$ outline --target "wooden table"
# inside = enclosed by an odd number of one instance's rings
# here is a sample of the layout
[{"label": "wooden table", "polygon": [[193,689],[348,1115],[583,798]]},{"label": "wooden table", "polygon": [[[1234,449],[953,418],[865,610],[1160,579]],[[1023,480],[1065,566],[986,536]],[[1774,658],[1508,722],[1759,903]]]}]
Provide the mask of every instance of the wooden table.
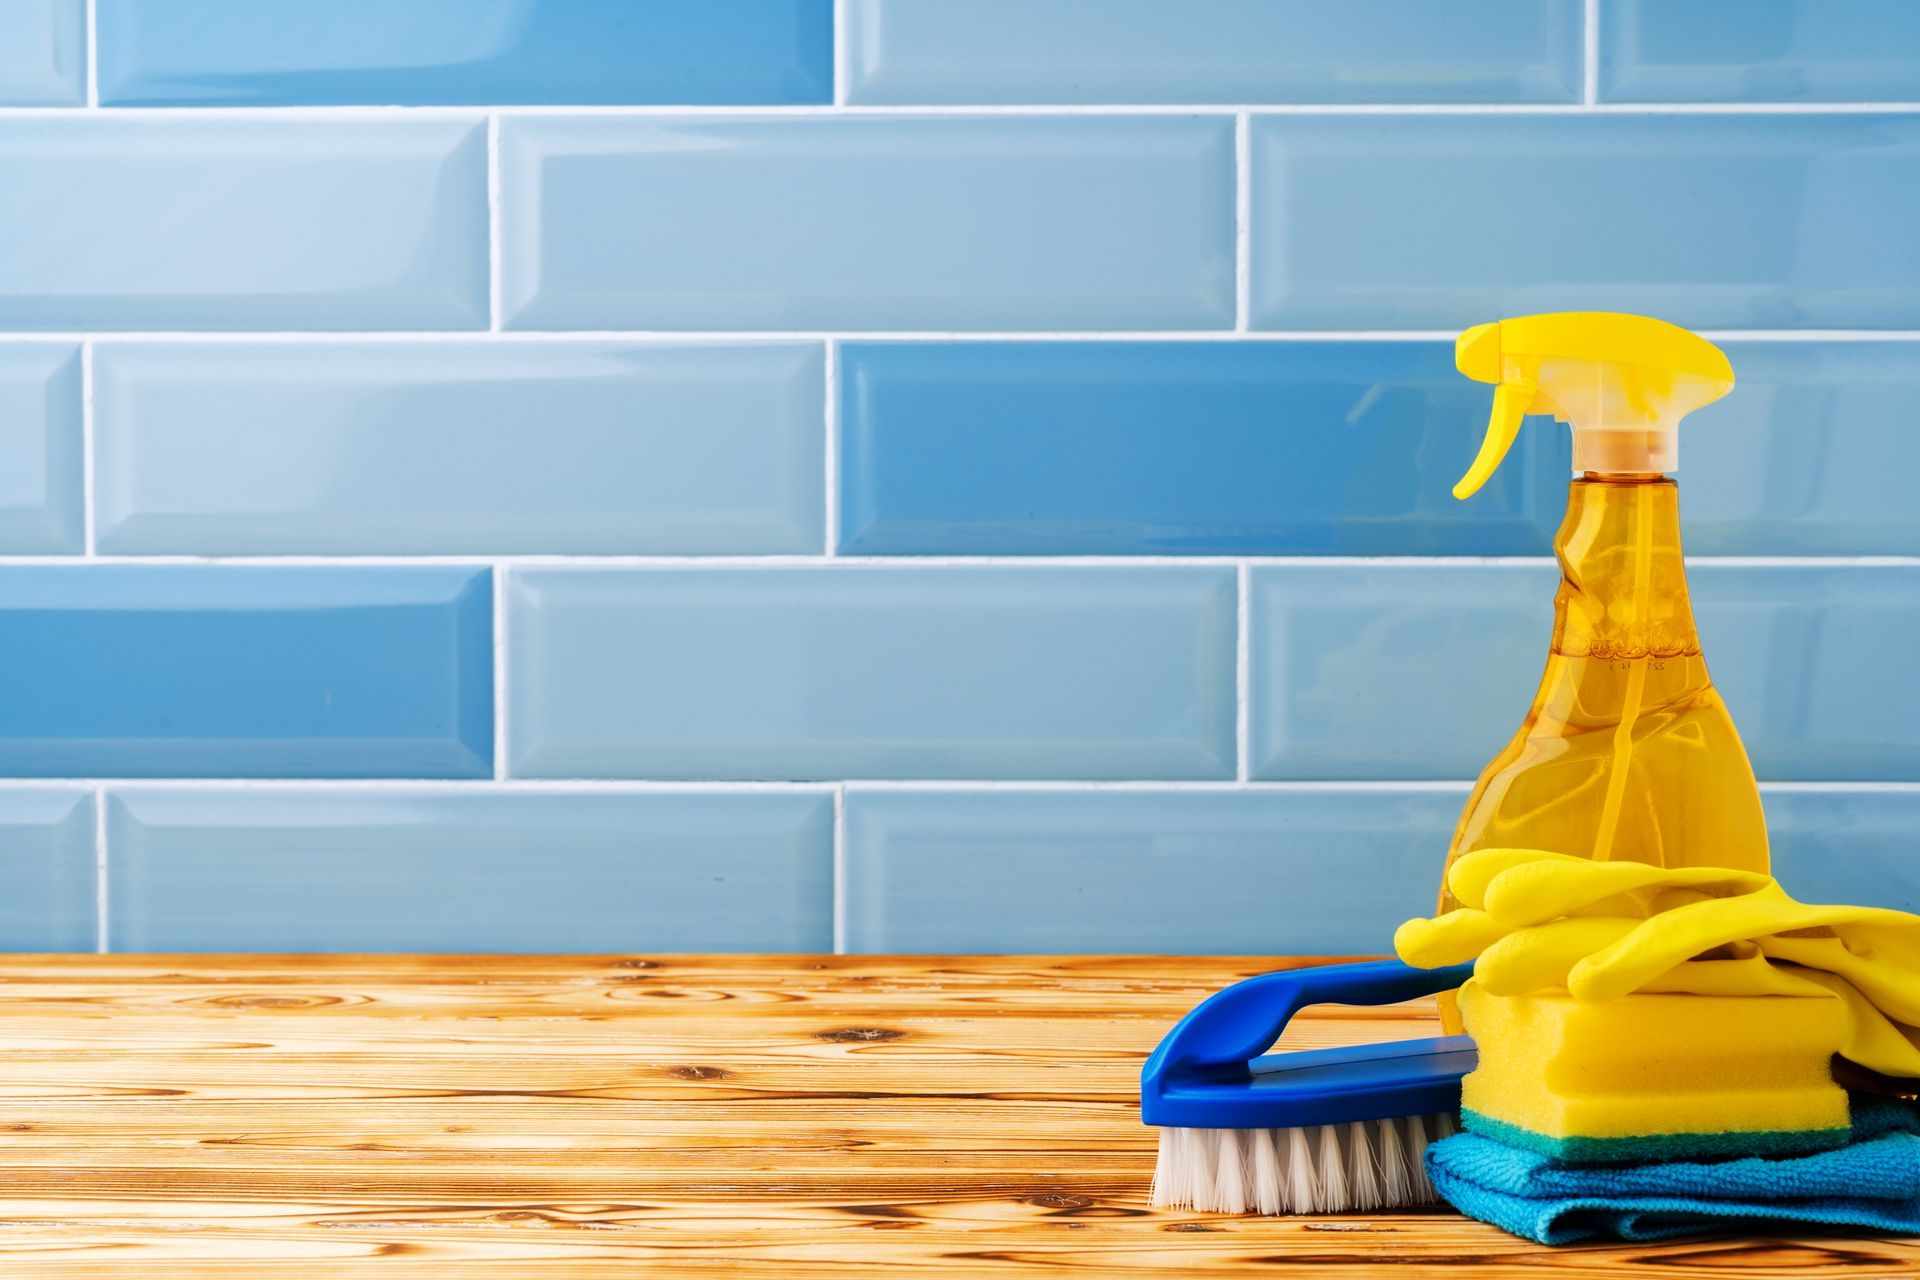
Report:
[{"label": "wooden table", "polygon": [[[1443,1211],[1279,1220],[1151,1211],[1143,1204],[1154,1145],[1135,1114],[1138,1065],[1165,1028],[1209,989],[1283,962],[1180,958],[659,957],[10,957],[0,996],[0,1276],[616,1275],[858,1277],[1205,1275],[1370,1276],[1391,1265],[1459,1277],[1885,1276],[1920,1271],[1920,1248],[1907,1240],[1795,1234],[1631,1247],[1542,1249]],[[1335,1010],[1302,1022],[1288,1043],[1313,1045],[1431,1033],[1431,1009]]]}]

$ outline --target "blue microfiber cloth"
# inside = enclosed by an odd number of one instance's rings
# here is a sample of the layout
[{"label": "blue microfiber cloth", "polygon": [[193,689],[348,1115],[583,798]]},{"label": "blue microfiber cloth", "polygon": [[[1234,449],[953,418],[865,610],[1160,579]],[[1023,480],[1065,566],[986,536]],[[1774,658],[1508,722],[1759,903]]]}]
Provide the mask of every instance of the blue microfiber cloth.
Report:
[{"label": "blue microfiber cloth", "polygon": [[1735,1225],[1735,1220],[1821,1223],[1920,1234],[1920,1117],[1901,1104],[1857,1094],[1852,1101],[1853,1137],[1842,1149],[1789,1158],[1744,1158],[1712,1163],[1676,1162],[1604,1167],[1570,1165],[1472,1133],[1461,1133],[1429,1146],[1424,1160],[1439,1195],[1466,1214],[1549,1246],[1603,1237],[1648,1241]]}]

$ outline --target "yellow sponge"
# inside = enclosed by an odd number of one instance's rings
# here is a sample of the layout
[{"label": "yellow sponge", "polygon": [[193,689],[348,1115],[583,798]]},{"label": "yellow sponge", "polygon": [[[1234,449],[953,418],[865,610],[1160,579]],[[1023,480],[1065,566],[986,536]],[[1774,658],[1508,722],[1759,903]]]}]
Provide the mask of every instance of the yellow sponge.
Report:
[{"label": "yellow sponge", "polygon": [[1842,1147],[1851,1133],[1847,1095],[1833,1080],[1829,1062],[1848,1032],[1848,1014],[1841,1001],[1828,997],[1640,993],[1601,1002],[1580,1002],[1564,991],[1496,996],[1472,980],[1458,993],[1461,1016],[1479,1051],[1479,1065],[1463,1082],[1463,1125],[1470,1130],[1565,1161],[1618,1162],[1793,1154]]}]

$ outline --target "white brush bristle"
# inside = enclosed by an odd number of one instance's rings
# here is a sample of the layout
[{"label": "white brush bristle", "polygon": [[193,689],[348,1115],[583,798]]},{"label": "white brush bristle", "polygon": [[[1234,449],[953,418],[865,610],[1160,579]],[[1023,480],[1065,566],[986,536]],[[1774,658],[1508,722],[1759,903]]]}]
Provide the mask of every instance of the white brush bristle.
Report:
[{"label": "white brush bristle", "polygon": [[1151,1197],[1154,1206],[1236,1214],[1304,1214],[1378,1210],[1434,1203],[1438,1199],[1422,1165],[1425,1146],[1457,1129],[1452,1115],[1439,1114],[1300,1128],[1254,1130],[1162,1128]]}]

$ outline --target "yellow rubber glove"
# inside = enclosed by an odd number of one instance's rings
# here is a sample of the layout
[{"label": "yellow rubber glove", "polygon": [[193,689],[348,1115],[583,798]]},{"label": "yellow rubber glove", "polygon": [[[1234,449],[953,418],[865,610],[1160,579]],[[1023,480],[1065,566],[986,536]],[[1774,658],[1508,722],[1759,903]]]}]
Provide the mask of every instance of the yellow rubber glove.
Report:
[{"label": "yellow rubber glove", "polygon": [[1449,886],[1464,906],[1437,918],[1408,920],[1395,933],[1395,949],[1407,963],[1429,968],[1476,959],[1475,980],[1493,995],[1513,995],[1564,988],[1581,1001],[1603,1001],[1636,992],[1666,991],[1714,995],[1831,996],[1846,1004],[1852,1028],[1844,1055],[1868,1068],[1895,1076],[1920,1077],[1920,916],[1882,908],[1801,904],[1788,896],[1770,876],[1715,868],[1661,868],[1633,862],[1599,862],[1538,850],[1488,849],[1460,857],[1449,874]]}]

